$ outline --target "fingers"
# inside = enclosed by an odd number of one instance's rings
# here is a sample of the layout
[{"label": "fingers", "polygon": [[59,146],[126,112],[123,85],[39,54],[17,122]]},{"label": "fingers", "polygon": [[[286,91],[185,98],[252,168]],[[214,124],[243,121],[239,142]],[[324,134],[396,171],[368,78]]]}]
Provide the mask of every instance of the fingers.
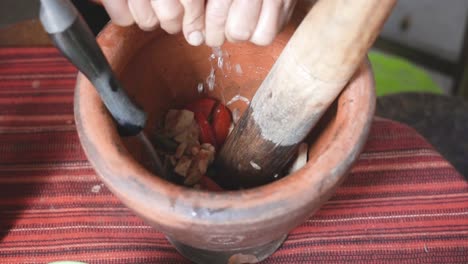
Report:
[{"label": "fingers", "polygon": [[[255,30],[261,12],[262,4],[262,0],[233,0],[229,13],[226,24],[226,38],[230,41],[236,42],[237,41],[246,41],[250,39]],[[265,0],[268,1],[273,1],[271,0]]]},{"label": "fingers", "polygon": [[180,32],[182,29],[182,24],[183,8],[179,0],[151,0],[151,4],[156,15],[158,17],[161,28],[170,34],[174,34]]},{"label": "fingers", "polygon": [[265,0],[262,5],[262,9],[260,15],[256,28],[250,40],[252,42],[258,45],[270,45],[278,33],[280,28],[280,24],[282,21],[280,17],[282,11],[282,1],[272,0]]},{"label": "fingers", "polygon": [[128,7],[135,21],[141,29],[146,30],[151,30],[155,28],[158,24],[158,19],[151,5],[150,1],[146,0],[128,0]]},{"label": "fingers", "polygon": [[113,23],[114,23],[120,26],[128,26],[132,24],[133,24],[134,20],[132,15],[129,10],[127,3],[127,0],[102,0],[102,3],[107,11]]},{"label": "fingers", "polygon": [[179,33],[182,29],[188,43],[195,46],[205,43],[209,46],[216,47],[222,45],[226,38],[231,42],[250,41],[258,45],[267,45],[271,43],[280,30],[288,21],[298,0],[177,0],[100,0],[108,12],[113,22],[121,26],[127,26],[136,22],[141,29],[146,30],[154,29],[159,23],[163,30],[171,34]]},{"label": "fingers", "polygon": [[289,20],[297,0],[212,0],[207,2],[205,25],[205,32],[206,44],[210,46],[221,46],[226,38],[231,42],[250,41],[258,45],[267,45],[271,43],[279,32],[283,25]]},{"label": "fingers", "polygon": [[222,45],[225,39],[225,28],[226,22],[229,12],[232,0],[209,0],[206,7],[205,28],[205,40],[207,45],[213,47],[218,47]]},{"label": "fingers", "polygon": [[200,46],[204,41],[204,36],[203,31],[205,23],[205,7],[204,9],[205,1],[203,0],[180,0],[182,5],[184,9],[183,24],[183,32],[186,39],[188,43],[194,46]]}]

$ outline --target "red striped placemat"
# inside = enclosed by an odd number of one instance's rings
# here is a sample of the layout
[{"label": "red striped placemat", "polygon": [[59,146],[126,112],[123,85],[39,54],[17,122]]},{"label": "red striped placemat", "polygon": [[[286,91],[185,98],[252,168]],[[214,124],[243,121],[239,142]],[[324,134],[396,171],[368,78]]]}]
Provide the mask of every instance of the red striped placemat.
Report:
[{"label": "red striped placemat", "polygon": [[[74,126],[72,101],[76,70],[60,56],[54,48],[1,48],[0,53],[0,263],[44,263],[61,260],[72,260],[93,263],[188,263],[166,240],[162,234],[147,225],[121,204],[99,180],[82,152]],[[398,123],[376,118],[365,150],[344,183],[333,198],[322,207],[320,211],[292,232],[282,247],[263,263],[340,263],[344,262],[363,263],[468,263],[468,183],[426,141],[413,130]]]}]

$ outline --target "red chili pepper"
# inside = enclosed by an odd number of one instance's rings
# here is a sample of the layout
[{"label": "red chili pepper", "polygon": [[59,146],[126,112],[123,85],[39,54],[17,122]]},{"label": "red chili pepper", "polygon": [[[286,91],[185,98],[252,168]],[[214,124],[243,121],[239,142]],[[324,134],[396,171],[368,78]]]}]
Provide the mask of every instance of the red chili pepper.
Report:
[{"label": "red chili pepper", "polygon": [[194,112],[194,116],[197,123],[199,127],[200,135],[200,139],[201,143],[209,143],[215,147],[216,149],[216,140],[214,135],[213,130],[204,114],[200,112]]},{"label": "red chili pepper", "polygon": [[213,109],[213,107],[217,104],[216,100],[209,98],[201,98],[189,104],[184,108],[195,113],[199,112],[203,114],[204,115],[206,119],[208,119]]},{"label": "red chili pepper", "polygon": [[214,133],[216,140],[217,146],[221,147],[224,143],[229,133],[229,131],[232,121],[230,112],[228,108],[222,104],[218,104],[215,108],[213,112],[213,118],[212,125]]},{"label": "red chili pepper", "polygon": [[223,189],[215,182],[210,178],[209,177],[204,175],[200,180],[199,183],[201,185],[201,189],[204,190],[216,192],[219,191],[223,191]]}]

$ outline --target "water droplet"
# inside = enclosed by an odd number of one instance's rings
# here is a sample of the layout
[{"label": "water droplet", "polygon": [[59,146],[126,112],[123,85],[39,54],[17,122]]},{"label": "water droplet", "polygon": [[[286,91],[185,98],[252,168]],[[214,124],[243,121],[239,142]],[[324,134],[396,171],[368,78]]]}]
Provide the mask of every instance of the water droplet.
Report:
[{"label": "water droplet", "polygon": [[204,87],[203,83],[198,83],[197,89],[198,93],[202,93],[204,89]]},{"label": "water droplet", "polygon": [[215,72],[213,68],[212,67],[209,75],[206,80],[206,82],[208,86],[209,91],[213,91],[214,90],[215,82]]}]

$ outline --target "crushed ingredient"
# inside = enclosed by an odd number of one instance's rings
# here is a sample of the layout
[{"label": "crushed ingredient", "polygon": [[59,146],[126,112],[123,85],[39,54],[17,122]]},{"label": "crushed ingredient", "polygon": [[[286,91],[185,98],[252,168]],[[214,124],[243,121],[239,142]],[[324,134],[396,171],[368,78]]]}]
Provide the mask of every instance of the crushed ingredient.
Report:
[{"label": "crushed ingredient", "polygon": [[207,189],[215,191],[222,190],[217,184],[206,176],[209,166],[214,162],[216,150],[222,146],[228,135],[232,124],[232,118],[229,109],[218,101],[211,98],[202,98],[190,104],[183,109],[170,109],[165,116],[163,127],[158,130],[155,136],[155,143],[157,150],[164,155],[166,161],[166,166],[170,167],[171,171],[184,180],[180,181],[186,186],[190,186],[199,189]]},{"label": "crushed ingredient", "polygon": [[308,144],[304,142],[299,145],[298,150],[297,156],[290,168],[289,170],[289,174],[291,174],[299,170],[300,169],[307,163],[308,159]]}]

